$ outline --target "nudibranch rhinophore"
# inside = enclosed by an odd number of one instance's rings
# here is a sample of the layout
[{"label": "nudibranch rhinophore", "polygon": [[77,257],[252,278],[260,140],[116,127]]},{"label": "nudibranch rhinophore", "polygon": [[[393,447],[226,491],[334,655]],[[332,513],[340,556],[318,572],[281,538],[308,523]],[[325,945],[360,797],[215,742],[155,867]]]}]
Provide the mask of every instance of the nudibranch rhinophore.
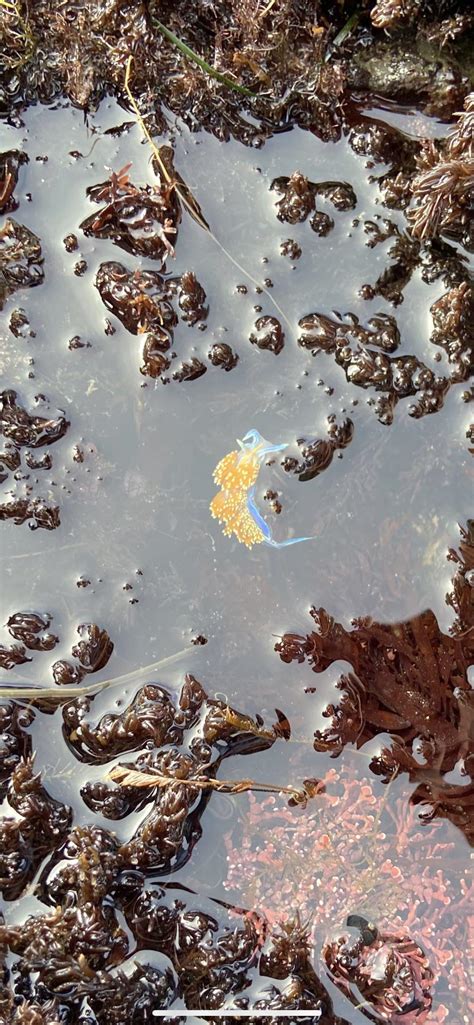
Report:
[{"label": "nudibranch rhinophore", "polygon": [[312,539],[308,537],[298,537],[279,542],[273,539],[271,529],[261,515],[255,503],[255,488],[261,464],[269,453],[281,451],[286,448],[287,444],[272,444],[266,441],[257,430],[252,429],[238,442],[239,448],[224,456],[218,464],[213,475],[214,482],[222,488],[210,502],[211,515],[223,524],[223,534],[230,537],[233,533],[238,540],[250,548],[255,544],[263,543],[279,548]]}]

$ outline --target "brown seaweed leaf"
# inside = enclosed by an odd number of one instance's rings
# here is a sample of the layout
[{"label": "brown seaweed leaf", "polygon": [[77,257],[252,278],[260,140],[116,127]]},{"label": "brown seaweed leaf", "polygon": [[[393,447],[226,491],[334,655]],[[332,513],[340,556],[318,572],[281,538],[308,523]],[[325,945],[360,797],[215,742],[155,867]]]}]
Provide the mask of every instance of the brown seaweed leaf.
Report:
[{"label": "brown seaweed leaf", "polygon": [[227,372],[235,368],[239,360],[238,354],[234,352],[230,345],[222,341],[213,343],[208,353],[208,358],[211,364],[216,367],[220,367]]},{"label": "brown seaweed leaf", "polygon": [[283,470],[296,474],[299,480],[303,482],[314,479],[331,465],[334,456],[337,451],[345,449],[351,443],[354,433],[354,425],[350,418],[347,418],[339,425],[334,414],[330,414],[328,418],[328,439],[308,438],[303,437],[297,439],[298,455],[286,455],[281,463]]},{"label": "brown seaweed leaf", "polygon": [[[22,461],[21,448],[27,446],[34,449],[55,443],[65,435],[70,424],[62,412],[57,416],[51,416],[49,405],[43,395],[36,396],[35,401],[48,415],[42,416],[29,412],[18,403],[16,390],[6,389],[0,393],[0,432],[7,440],[3,450],[0,454],[0,481],[5,481],[8,477],[8,471],[13,472],[20,468]],[[28,520],[31,530],[40,528],[52,530],[60,525],[59,508],[40,496],[33,497],[31,484],[25,491],[22,482],[30,477],[15,473],[11,482],[11,487],[6,494],[6,500],[0,506],[0,520],[12,519],[16,524],[21,524]],[[37,459],[31,452],[26,452],[24,458],[28,469],[43,469],[52,467],[51,455],[47,453]]]},{"label": "brown seaweed leaf", "polygon": [[0,647],[0,668],[7,670],[9,670],[18,665],[33,661],[28,655],[24,646],[22,645],[15,644],[8,646],[2,644]]},{"label": "brown seaweed leaf", "polygon": [[265,729],[260,718],[255,719],[218,701],[208,698],[202,686],[194,676],[186,674],[180,693],[177,698],[163,686],[147,684],[139,689],[129,704],[119,713],[106,713],[94,725],[88,718],[91,699],[83,697],[81,688],[80,697],[76,698],[77,692],[64,710],[64,729],[69,744],[81,759],[97,763],[108,761],[119,754],[147,747],[150,741],[158,748],[174,744],[180,746],[188,739],[187,733],[201,721],[202,739],[192,743],[193,751],[199,748],[202,765],[208,765],[212,746],[217,743],[227,745],[220,749],[220,755],[249,746],[254,750],[267,749],[277,740],[288,736],[288,723],[283,713],[277,711],[278,721],[271,729]]},{"label": "brown seaweed leaf", "polygon": [[193,356],[191,359],[182,362],[178,368],[173,374],[173,380],[180,382],[191,381],[196,380],[202,376],[207,372],[207,366],[198,358]]},{"label": "brown seaweed leaf", "polygon": [[84,672],[89,673],[97,672],[105,666],[109,660],[114,649],[114,645],[105,629],[101,629],[95,624],[88,623],[78,626],[77,631],[81,639],[77,645],[73,646],[72,651],[72,655],[77,658]]},{"label": "brown seaweed leaf", "polygon": [[95,283],[104,304],[122,323],[134,335],[150,332],[158,332],[163,328],[170,331],[178,319],[169,303],[169,292],[167,284],[160,274],[154,271],[129,270],[122,264],[115,261],[108,261],[100,264],[97,273]]},{"label": "brown seaweed leaf", "polygon": [[273,741],[277,735],[289,740],[291,732],[290,724],[286,716],[280,710],[275,710],[279,721],[273,725],[271,729],[265,729],[262,724],[262,720],[258,716],[256,721],[250,717],[228,706],[224,706],[221,710],[223,718],[226,724],[231,726],[240,731],[252,734],[267,740]]},{"label": "brown seaweed leaf", "polygon": [[178,288],[178,305],[181,312],[182,321],[183,320],[192,326],[199,322],[204,321],[207,317],[209,309],[206,305],[206,294],[203,288],[192,271],[186,271],[180,276]]},{"label": "brown seaweed leaf", "polygon": [[0,734],[1,738],[0,753],[0,801],[4,799],[10,777],[21,761],[26,761],[31,754],[32,745],[31,736],[27,729],[31,724],[34,718],[33,710],[23,708],[12,702],[4,702],[0,707]]},{"label": "brown seaweed leaf", "polygon": [[332,316],[318,312],[308,314],[299,321],[300,334],[298,344],[316,355],[321,351],[333,355],[336,364],[342,368],[349,383],[359,388],[372,389],[379,394],[373,403],[376,414],[381,424],[390,425],[393,421],[395,408],[401,399],[414,397],[415,401],[408,408],[409,415],[417,419],[441,409],[451,386],[468,378],[472,367],[472,352],[464,326],[466,315],[460,312],[460,307],[468,306],[468,290],[461,286],[448,292],[441,308],[432,310],[437,320],[436,326],[450,314],[451,328],[450,348],[452,368],[450,376],[438,376],[430,367],[413,355],[390,355],[398,348],[400,337],[395,318],[391,315],[379,314],[369,320],[367,327],[363,327],[355,315],[346,313],[345,321],[335,310]]},{"label": "brown seaweed leaf", "polygon": [[474,699],[467,672],[474,659],[474,605],[469,575],[474,561],[474,522],[470,520],[467,530],[462,531],[460,551],[449,556],[456,559],[458,567],[448,600],[459,614],[451,635],[442,632],[432,611],[427,610],[405,622],[394,624],[379,623],[367,617],[353,620],[351,631],[334,620],[324,608],[309,611],[316,628],[305,636],[286,633],[275,646],[283,661],[308,662],[314,672],[321,673],[337,660],[349,662],[353,671],[340,676],[336,688],[342,693],[338,703],[329,703],[323,714],[330,724],[314,733],[314,746],[317,751],[329,751],[336,757],[349,742],[361,747],[381,733],[390,733],[393,745],[372,762],[372,768],[387,775],[401,769],[408,772],[412,780],[421,782],[414,799],[431,803],[435,813],[450,817],[474,840],[473,816],[469,812],[473,797],[471,788],[445,784],[443,777],[459,764],[463,774],[472,778],[474,765]]},{"label": "brown seaweed leaf", "polygon": [[408,745],[419,736],[423,742],[423,756],[433,764],[441,764],[445,772],[468,752],[467,739],[460,731],[459,690],[469,694],[467,674],[474,647],[474,632],[459,640],[441,633],[435,615],[428,610],[408,621],[394,626],[377,623],[368,617],[352,621],[354,629],[348,631],[324,610],[313,607],[310,612],[317,628],[304,638],[286,633],[276,647],[284,661],[308,661],[314,672],[322,672],[335,661],[344,660],[352,665],[354,672],[340,677],[338,688],[344,696],[338,706],[329,705],[324,716],[331,719],[331,726],[315,735],[315,748],[339,753],[346,742],[357,742],[358,748],[382,731],[391,732]]},{"label": "brown seaweed leaf", "polygon": [[277,201],[277,218],[284,223],[295,224],[305,221],[312,212],[310,226],[317,235],[325,236],[334,228],[334,221],[326,212],[317,210],[316,203],[318,195],[330,201],[337,211],[346,211],[354,208],[357,201],[356,193],[348,182],[328,181],[315,183],[310,181],[300,171],[295,170],[290,177],[280,177],[273,180],[270,189],[283,197]]},{"label": "brown seaweed leaf", "polygon": [[11,518],[15,524],[21,524],[29,520],[29,525],[32,530],[40,528],[51,530],[56,529],[60,524],[60,515],[58,506],[47,506],[41,498],[30,500],[26,498],[17,498],[0,504],[0,522]]}]

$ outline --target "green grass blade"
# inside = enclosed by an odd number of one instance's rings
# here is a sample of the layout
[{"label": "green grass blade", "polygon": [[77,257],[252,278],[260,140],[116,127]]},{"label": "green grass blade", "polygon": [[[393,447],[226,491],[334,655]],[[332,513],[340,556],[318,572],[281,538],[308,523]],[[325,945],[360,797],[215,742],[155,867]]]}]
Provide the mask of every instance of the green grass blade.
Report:
[{"label": "green grass blade", "polygon": [[167,39],[174,45],[189,59],[198,65],[209,75],[229,88],[249,97],[256,98],[258,95],[246,87],[236,83],[210,66],[206,61],[197,54],[186,44],[181,40],[170,30],[157,19],[153,17],[152,22]]}]

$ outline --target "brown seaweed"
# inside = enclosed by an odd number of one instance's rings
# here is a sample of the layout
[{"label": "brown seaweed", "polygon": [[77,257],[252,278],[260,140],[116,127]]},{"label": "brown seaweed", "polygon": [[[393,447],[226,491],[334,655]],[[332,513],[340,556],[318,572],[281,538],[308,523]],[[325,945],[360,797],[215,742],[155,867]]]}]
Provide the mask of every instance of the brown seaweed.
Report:
[{"label": "brown seaweed", "polygon": [[28,649],[35,651],[51,651],[58,642],[59,638],[55,635],[47,632],[53,617],[49,614],[43,614],[31,612],[19,612],[10,616],[7,622],[7,628],[11,636],[25,644]]},{"label": "brown seaweed", "polygon": [[140,367],[140,372],[144,375],[154,379],[162,377],[171,366],[169,357],[165,353],[171,348],[171,339],[167,332],[162,328],[147,335],[144,345],[142,355],[142,363]]},{"label": "brown seaweed", "polygon": [[154,271],[129,270],[118,262],[110,261],[101,264],[97,273],[95,283],[104,304],[124,325],[134,335],[157,331],[161,329],[170,330],[176,322],[176,316],[168,301],[169,289],[161,275]]},{"label": "brown seaweed", "polygon": [[0,704],[0,734],[1,738],[0,753],[0,800],[4,799],[6,792],[6,784],[17,766],[22,761],[26,762],[30,756],[32,748],[31,737],[27,730],[34,718],[34,712],[29,708],[24,708],[12,702]]},{"label": "brown seaweed", "polygon": [[331,316],[321,313],[310,314],[300,320],[299,345],[316,355],[320,351],[332,354],[336,362],[344,371],[348,382],[364,389],[371,388],[382,395],[373,403],[377,418],[384,424],[392,424],[396,404],[403,398],[413,397],[417,400],[409,406],[409,415],[416,418],[435,412],[443,406],[447,394],[452,385],[469,378],[473,365],[472,341],[465,327],[472,303],[472,294],[468,284],[453,289],[432,307],[432,312],[435,323],[434,341],[439,337],[441,324],[449,319],[449,347],[452,369],[449,376],[441,377],[414,355],[392,356],[399,344],[400,337],[395,318],[391,315],[379,314],[369,320],[367,327],[363,327],[356,316],[349,313],[344,320],[337,311]]},{"label": "brown seaweed", "polygon": [[300,451],[297,456],[291,454],[291,449],[284,457],[281,464],[284,470],[296,474],[300,481],[312,480],[329,467],[336,453],[341,451],[349,445],[354,435],[354,424],[350,418],[346,418],[340,425],[333,413],[328,418],[328,439],[302,437],[297,439],[296,443]]},{"label": "brown seaweed", "polygon": [[222,342],[215,342],[211,347],[208,353],[208,358],[212,365],[218,367],[222,367],[225,371],[229,371],[235,368],[239,360],[238,354],[234,352],[232,348],[228,343]]},{"label": "brown seaweed", "polygon": [[21,338],[35,337],[36,333],[31,329],[28,317],[25,310],[21,308],[13,310],[10,316],[9,325],[9,329],[16,338],[23,337]]},{"label": "brown seaweed", "polygon": [[182,362],[178,368],[173,374],[173,380],[181,382],[195,380],[202,376],[206,373],[207,369],[206,365],[197,357],[191,357],[191,359]]},{"label": "brown seaweed", "polygon": [[255,345],[260,349],[270,351],[277,355],[282,351],[285,343],[285,336],[281,324],[275,317],[269,316],[262,316],[256,322],[254,328],[249,337],[250,342]]},{"label": "brown seaweed", "polygon": [[[8,471],[13,474],[12,489],[6,492],[6,500],[0,504],[0,520],[12,519],[17,525],[28,522],[31,529],[43,528],[49,530],[56,529],[60,523],[59,508],[41,496],[34,497],[32,484],[28,484],[29,474],[18,473],[21,466],[23,454],[20,450],[26,447],[34,449],[53,444],[62,438],[68,430],[69,422],[61,411],[58,416],[47,415],[43,416],[29,412],[17,402],[17,392],[11,389],[6,389],[0,395],[0,431],[7,440],[3,452],[0,452],[0,481],[8,481]],[[28,450],[24,455],[26,465],[30,469],[49,469],[52,464],[51,456],[47,453],[37,459]],[[36,402],[40,408],[45,407],[45,413],[50,414],[49,406],[44,395],[37,395]]]},{"label": "brown seaweed", "polygon": [[[315,731],[314,744],[317,751],[327,751],[336,757],[349,742],[360,747],[381,733],[389,733],[393,741],[372,762],[373,769],[389,778],[394,771],[407,771],[411,779],[420,784],[413,799],[431,803],[434,814],[452,818],[474,842],[472,807],[474,795],[472,786],[462,787],[445,783],[443,778],[460,761],[464,774],[472,779],[474,760],[473,724],[474,710],[468,670],[474,655],[474,611],[469,576],[474,564],[474,523],[469,521],[467,529],[461,532],[460,552],[450,554],[458,566],[448,598],[458,617],[451,634],[443,634],[433,613],[428,610],[403,623],[385,625],[368,618],[354,619],[351,631],[338,623],[323,608],[309,611],[316,628],[306,636],[286,633],[275,646],[283,662],[307,662],[315,673],[324,672],[334,661],[343,660],[350,664],[352,670],[340,676],[337,687],[341,695],[339,701],[328,704],[323,714],[329,726]],[[418,750],[426,765],[419,763]]]},{"label": "brown seaweed", "polygon": [[[69,422],[62,413],[57,417],[44,417],[28,413],[26,409],[17,403],[17,393],[12,389],[2,391],[0,395],[0,423],[3,436],[7,438],[18,448],[26,446],[34,448],[54,443],[64,436],[69,426]],[[41,397],[37,397],[40,402]]]},{"label": "brown seaweed", "polygon": [[[268,732],[253,720],[207,697],[200,683],[192,675],[187,675],[178,698],[163,687],[151,684],[139,689],[129,706],[119,714],[105,714],[94,726],[88,719],[93,699],[81,697],[68,703],[63,710],[64,732],[68,744],[83,761],[106,764],[119,754],[146,749],[133,763],[124,765],[124,776],[149,772],[151,785],[155,773],[157,785],[145,788],[121,783],[114,791],[104,784],[86,784],[82,794],[88,806],[110,818],[120,818],[152,802],[152,808],[135,835],[118,853],[122,865],[139,865],[141,869],[171,871],[190,856],[192,847],[201,834],[199,819],[210,796],[191,782],[215,777],[222,759],[235,751],[258,750],[271,746],[283,732],[279,724]],[[168,785],[160,785],[159,777],[167,777]],[[178,782],[190,779],[190,785]]]},{"label": "brown seaweed", "polygon": [[472,197],[474,186],[474,94],[470,93],[465,102],[465,110],[458,115],[458,122],[448,137],[443,151],[438,151],[433,142],[427,141],[422,146],[418,162],[419,172],[412,184],[412,190],[415,201],[409,212],[413,234],[422,239],[444,232],[462,238],[466,235],[466,242],[472,227]]},{"label": "brown seaweed", "polygon": [[44,280],[43,259],[40,239],[28,228],[11,218],[7,218],[0,230],[0,310],[3,308],[8,297],[18,290],[24,288],[37,286]]},{"label": "brown seaweed", "polygon": [[345,182],[330,181],[315,183],[310,181],[300,171],[296,171],[289,177],[281,177],[274,180],[269,188],[283,197],[277,202],[277,218],[284,223],[294,224],[304,221],[312,214],[310,225],[317,235],[324,236],[328,234],[334,226],[334,221],[327,213],[316,208],[316,201],[318,196],[331,202],[335,209],[339,211],[346,211],[354,208],[358,199],[351,185]]},{"label": "brown seaweed", "polygon": [[[5,800],[0,871],[7,901],[30,892],[44,904],[18,926],[12,914],[0,920],[0,1019],[9,1025],[152,1025],[154,1008],[228,1008],[258,1010],[273,1024],[272,1010],[311,1009],[315,1025],[343,1025],[314,966],[308,929],[292,917],[276,930],[259,911],[208,901],[180,885],[143,878],[168,874],[183,865],[201,834],[201,819],[225,757],[265,750],[290,731],[282,712],[273,726],[208,697],[194,677],[186,676],[181,692],[149,682],[114,708],[85,695],[114,649],[106,630],[85,621],[70,654],[52,664],[64,734],[72,761],[80,762],[82,803],[103,823],[71,826],[71,812],[52,795],[33,769],[31,755],[37,731],[47,727],[38,711],[10,702],[0,708],[0,779]],[[429,0],[377,0],[349,21],[345,5],[230,0],[222,5],[162,1],[155,12],[174,31],[171,40],[159,33],[153,3],[109,0],[105,4],[0,2],[6,57],[0,76],[0,105],[11,121],[33,100],[50,104],[66,94],[86,115],[111,89],[130,110],[132,93],[124,87],[124,69],[134,67],[127,80],[152,138],[166,128],[167,111],[180,112],[193,132],[202,125],[222,140],[231,136],[258,146],[276,130],[299,125],[328,140],[349,132],[354,149],[376,163],[382,203],[409,212],[411,233],[390,220],[361,221],[368,246],[385,247],[378,280],[363,284],[359,294],[369,301],[377,295],[397,306],[414,274],[427,284],[440,280],[446,292],[433,303],[431,345],[445,353],[446,375],[438,376],[414,355],[401,354],[396,317],[379,313],[369,321],[323,309],[302,319],[300,345],[308,351],[329,353],[352,386],[366,388],[381,420],[389,424],[398,400],[411,397],[413,417],[440,409],[451,385],[466,381],[472,367],[471,296],[459,242],[471,245],[468,220],[470,100],[459,120],[456,140],[422,146],[393,129],[360,121],[361,98],[350,96],[352,58],[370,50],[381,68],[402,40],[377,51],[370,23],[382,29],[409,24],[451,51],[436,77],[414,95],[449,112],[467,87],[455,66],[456,41],[470,26],[447,0],[433,13]],[[444,633],[431,611],[390,627],[364,618],[344,627],[323,610],[313,611],[315,628],[306,638],[285,634],[281,654],[308,661],[315,670],[346,657],[353,668],[340,678],[339,701],[325,711],[329,725],[315,736],[315,747],[333,754],[349,742],[358,747],[384,732],[392,737],[370,767],[387,781],[404,771],[416,785],[414,800],[424,805],[423,818],[447,816],[472,837],[473,790],[445,779],[453,768],[472,774],[472,701],[466,682],[472,651],[473,536],[470,524],[450,557],[456,570],[448,600],[456,617],[450,633]],[[215,340],[177,355],[173,336],[178,320],[206,329],[207,294],[192,270],[173,280],[146,267],[148,259],[162,270],[173,250],[183,206],[192,214],[194,199],[171,163],[167,178],[153,160],[154,185],[133,184],[127,164],[87,191],[93,212],[80,226],[87,237],[111,241],[137,259],[136,266],[102,262],[96,282],[105,306],[143,346],[141,373],[153,380],[193,381],[211,366],[230,371],[239,360],[231,345]],[[386,1016],[419,1021],[429,1002],[430,974],[419,949],[398,949],[398,935],[366,937],[362,945],[325,949],[334,981],[347,996],[352,985]],[[0,518],[52,530],[59,525],[59,509],[46,498],[34,496],[25,471],[49,471],[54,463],[49,450],[69,429],[65,414],[24,408],[15,392],[2,393],[5,443],[0,459],[1,480],[16,480],[0,508]],[[307,245],[333,230],[337,211],[350,212],[357,198],[346,182],[312,182],[297,172],[274,183],[277,218],[292,225],[308,220]],[[286,453],[281,466],[304,481],[316,478],[351,443],[355,425],[344,412],[302,435]],[[1,249],[0,297],[43,281],[42,241],[25,226],[9,220]],[[6,625],[13,642],[0,651],[5,669],[43,656],[57,644],[49,614],[25,610],[12,613]],[[22,152],[9,151],[0,165],[0,202],[8,215],[24,204]],[[259,317],[251,342],[276,354],[284,347],[283,318]],[[21,307],[10,313],[9,329],[24,349],[34,334]],[[179,37],[204,59],[200,68],[190,63],[172,41]],[[35,686],[13,696],[51,711]],[[302,249],[291,239],[281,244],[281,253],[296,261]],[[276,514],[282,509],[279,493],[268,487],[264,497]],[[114,348],[116,326],[106,317],[104,346]],[[136,123],[129,120],[105,133],[119,137]],[[226,87],[225,77],[247,91],[245,101]],[[79,245],[72,231],[63,241],[67,253]],[[224,73],[218,85],[206,73],[206,65]],[[81,257],[73,269],[79,279],[88,266]],[[128,785],[141,774],[157,785]],[[85,449],[77,444],[72,459],[82,463]],[[420,877],[423,896],[429,904],[429,885]],[[143,962],[131,963],[137,951],[148,951]],[[76,334],[69,347],[85,344]],[[346,953],[358,962],[347,969]]]},{"label": "brown seaweed", "polygon": [[0,154],[0,213],[5,214],[13,212],[17,209],[19,204],[14,195],[15,188],[18,182],[19,170],[22,165],[28,163],[29,158],[25,152],[18,150],[9,150]]},{"label": "brown seaweed", "polygon": [[180,215],[179,208],[174,190],[168,184],[138,187],[131,182],[128,173],[132,165],[128,164],[117,172],[112,171],[107,181],[91,187],[87,191],[89,198],[97,204],[105,202],[99,211],[85,219],[80,226],[85,235],[101,239],[110,239],[121,248],[135,256],[156,260],[164,267],[167,257],[174,254],[173,244],[176,240]]},{"label": "brown seaweed", "polygon": [[206,304],[206,294],[202,286],[197,280],[193,271],[187,271],[182,274],[178,283],[178,305],[181,315],[181,319],[191,326],[206,320],[209,308]]},{"label": "brown seaweed", "polygon": [[72,818],[71,810],[52,798],[42,786],[40,774],[34,774],[32,758],[23,756],[14,767],[8,783],[7,796],[9,805],[17,814],[16,818],[4,817],[0,824],[0,889],[6,900],[13,900],[20,895],[45,856],[53,851],[68,829]]},{"label": "brown seaweed", "polygon": [[33,661],[27,654],[26,649],[23,645],[9,645],[11,646],[0,645],[0,666],[2,669],[9,670],[19,665]]}]

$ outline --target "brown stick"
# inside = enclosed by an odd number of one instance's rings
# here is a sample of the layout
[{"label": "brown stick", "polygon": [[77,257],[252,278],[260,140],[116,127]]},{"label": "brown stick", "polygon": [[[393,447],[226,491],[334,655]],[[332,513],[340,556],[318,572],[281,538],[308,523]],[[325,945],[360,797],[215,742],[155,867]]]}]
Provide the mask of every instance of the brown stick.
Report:
[{"label": "brown stick", "polygon": [[183,779],[158,773],[144,772],[125,767],[117,764],[108,774],[108,778],[119,785],[142,788],[150,787],[187,786],[200,790],[212,789],[221,792],[235,794],[251,791],[288,794],[293,798],[296,803],[302,803],[318,792],[317,781],[306,781],[302,788],[298,788],[291,785],[282,785],[259,782],[251,779],[233,780],[202,779],[190,778]]}]

